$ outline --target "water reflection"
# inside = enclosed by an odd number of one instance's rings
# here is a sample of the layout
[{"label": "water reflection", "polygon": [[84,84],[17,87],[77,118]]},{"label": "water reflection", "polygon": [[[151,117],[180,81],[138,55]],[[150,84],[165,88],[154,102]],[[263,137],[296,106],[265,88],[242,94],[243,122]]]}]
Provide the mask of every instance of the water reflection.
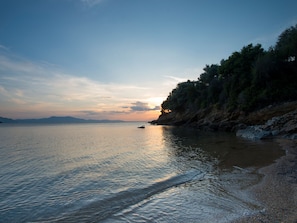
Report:
[{"label": "water reflection", "polygon": [[261,180],[261,176],[255,171],[258,167],[270,164],[284,153],[275,141],[261,141],[255,142],[246,140],[236,137],[234,133],[212,132],[202,132],[195,129],[179,127],[162,126],[162,132],[164,146],[171,166],[180,172],[184,172],[190,169],[196,169],[206,174],[200,179],[194,179],[178,188],[173,188],[156,199],[160,204],[151,206],[149,204],[143,207],[145,213],[150,213],[152,209],[161,208],[155,212],[162,211],[164,207],[177,211],[175,213],[171,212],[165,215],[167,223],[169,219],[180,219],[177,221],[184,222],[186,218],[191,222],[230,222],[236,217],[262,210],[261,205],[244,191]]},{"label": "water reflection", "polygon": [[216,132],[202,132],[195,129],[180,127],[171,127],[167,126],[163,128],[163,136],[166,146],[170,155],[175,157],[176,161],[191,161],[192,165],[194,160],[198,163],[211,163],[216,165],[221,169],[231,169],[235,166],[243,168],[252,167],[261,167],[269,164],[284,154],[284,152],[275,141],[271,140],[259,141],[251,141],[236,137],[234,133]]}]

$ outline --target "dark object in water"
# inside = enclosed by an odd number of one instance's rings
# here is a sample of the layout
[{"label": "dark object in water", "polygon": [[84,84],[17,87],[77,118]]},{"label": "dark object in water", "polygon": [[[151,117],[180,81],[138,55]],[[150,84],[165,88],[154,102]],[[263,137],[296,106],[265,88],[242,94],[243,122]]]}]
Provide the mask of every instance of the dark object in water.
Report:
[{"label": "dark object in water", "polygon": [[143,125],[138,127],[139,128],[145,129],[144,128],[146,127]]}]

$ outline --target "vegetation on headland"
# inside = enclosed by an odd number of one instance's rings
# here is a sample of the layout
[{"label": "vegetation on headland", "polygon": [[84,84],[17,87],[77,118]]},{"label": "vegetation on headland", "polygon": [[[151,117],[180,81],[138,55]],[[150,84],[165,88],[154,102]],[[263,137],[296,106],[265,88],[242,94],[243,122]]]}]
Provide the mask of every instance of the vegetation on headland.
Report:
[{"label": "vegetation on headland", "polygon": [[[206,110],[210,111],[217,110],[221,110],[230,114],[236,111],[247,114],[260,109],[268,105],[297,100],[297,24],[287,29],[279,36],[275,46],[271,47],[265,51],[260,44],[255,45],[251,44],[243,47],[239,52],[235,52],[226,59],[222,59],[219,64],[206,65],[203,72],[196,81],[190,81],[179,83],[176,88],[172,90],[167,98],[161,105],[161,115],[157,121],[160,124],[169,124],[176,117],[188,116],[188,119],[193,117],[193,115]],[[183,122],[190,121],[184,119]]]}]

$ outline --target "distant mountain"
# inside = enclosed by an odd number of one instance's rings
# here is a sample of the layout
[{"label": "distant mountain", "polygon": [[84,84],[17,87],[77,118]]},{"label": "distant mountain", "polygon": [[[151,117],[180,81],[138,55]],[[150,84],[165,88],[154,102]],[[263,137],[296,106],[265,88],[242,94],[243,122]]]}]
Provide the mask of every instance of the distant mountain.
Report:
[{"label": "distant mountain", "polygon": [[93,120],[87,119],[89,120],[77,118],[69,116],[61,117],[53,116],[48,118],[32,119],[12,119],[8,118],[0,117],[0,123],[50,123],[48,124],[52,123],[56,124],[57,123],[108,123],[125,122],[121,120]]},{"label": "distant mountain", "polygon": [[13,123],[15,120],[7,118],[1,117],[0,118],[0,122],[3,123]]}]

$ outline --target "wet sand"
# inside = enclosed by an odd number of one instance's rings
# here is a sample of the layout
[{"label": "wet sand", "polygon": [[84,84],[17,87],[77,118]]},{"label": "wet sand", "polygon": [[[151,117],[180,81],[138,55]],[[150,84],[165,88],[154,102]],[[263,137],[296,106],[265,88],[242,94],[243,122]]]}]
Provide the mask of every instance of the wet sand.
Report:
[{"label": "wet sand", "polygon": [[247,193],[259,202],[264,209],[255,215],[245,216],[233,222],[236,223],[269,223],[273,222],[286,223],[297,223],[297,141],[282,139],[277,139],[278,142],[286,152],[286,155],[277,160],[272,165],[259,169],[259,173],[263,175],[262,181],[248,189]]}]

